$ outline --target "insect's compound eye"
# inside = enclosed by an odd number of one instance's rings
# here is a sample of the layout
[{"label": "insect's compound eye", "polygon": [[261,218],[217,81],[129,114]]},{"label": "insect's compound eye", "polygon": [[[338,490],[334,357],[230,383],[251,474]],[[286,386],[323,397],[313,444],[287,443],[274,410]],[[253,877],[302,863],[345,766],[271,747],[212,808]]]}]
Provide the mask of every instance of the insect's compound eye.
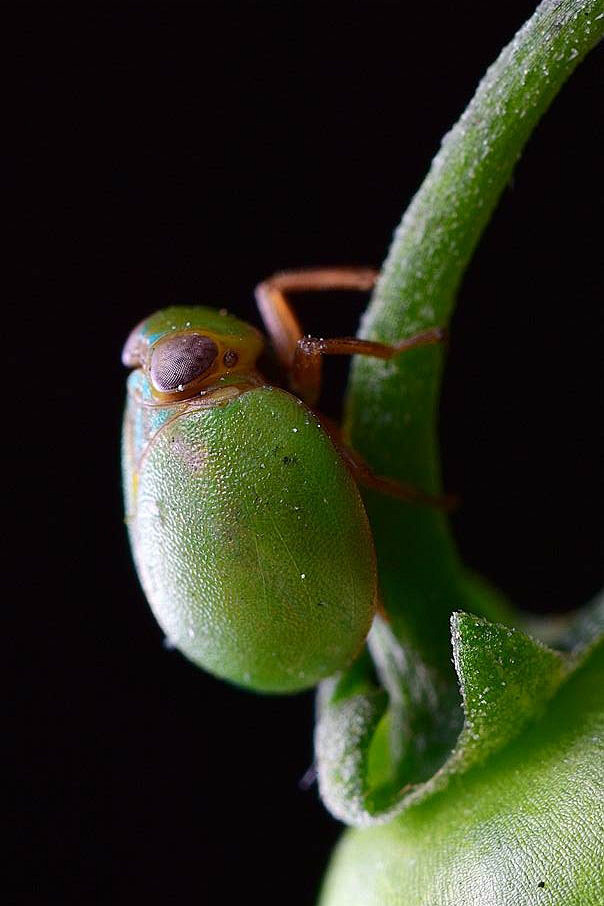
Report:
[{"label": "insect's compound eye", "polygon": [[211,338],[197,334],[182,334],[169,337],[157,344],[152,353],[149,372],[154,387],[161,392],[169,393],[183,388],[208,370],[218,355],[218,348]]}]

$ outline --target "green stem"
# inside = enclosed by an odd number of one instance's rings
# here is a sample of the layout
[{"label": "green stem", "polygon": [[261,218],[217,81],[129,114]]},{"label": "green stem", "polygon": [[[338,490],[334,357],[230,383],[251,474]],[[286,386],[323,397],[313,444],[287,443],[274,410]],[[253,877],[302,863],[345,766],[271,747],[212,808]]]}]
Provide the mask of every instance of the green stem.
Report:
[{"label": "green stem", "polygon": [[[396,234],[373,298],[362,324],[362,336],[391,342],[435,325],[449,322],[460,281],[494,208],[533,129],[571,72],[604,32],[604,0],[545,0],[489,69],[468,108],[444,140],[429,173],[407,211]],[[503,614],[496,596],[469,577],[459,560],[446,518],[437,511],[406,505],[371,493],[366,496],[376,542],[383,600],[398,639],[414,648],[438,671],[449,668],[450,648],[448,621],[452,611],[461,609],[501,620]],[[440,485],[436,419],[444,350],[426,346],[386,363],[357,357],[351,375],[347,423],[353,446],[361,452],[377,472],[408,481],[436,493]]]}]

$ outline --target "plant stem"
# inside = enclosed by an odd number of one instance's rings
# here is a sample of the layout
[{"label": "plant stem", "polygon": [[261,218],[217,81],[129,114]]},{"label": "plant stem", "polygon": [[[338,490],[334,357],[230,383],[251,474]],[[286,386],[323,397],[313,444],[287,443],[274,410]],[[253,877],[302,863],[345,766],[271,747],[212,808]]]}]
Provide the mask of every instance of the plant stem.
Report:
[{"label": "plant stem", "polygon": [[[604,33],[604,0],[545,0],[489,69],[457,125],[446,136],[428,174],[398,228],[371,303],[362,322],[361,336],[389,342],[449,321],[460,281],[494,208],[535,125],[575,67]],[[367,503],[375,537],[383,599],[395,633],[404,644],[411,644],[436,670],[450,667],[448,621],[451,611],[461,609],[501,620],[497,598],[469,576],[460,563],[445,516],[434,510],[406,505],[368,492]],[[436,493],[440,484],[436,420],[444,350],[428,347],[409,352],[390,363],[357,358],[352,369],[347,412],[347,426],[352,442],[379,474],[387,474]]]}]

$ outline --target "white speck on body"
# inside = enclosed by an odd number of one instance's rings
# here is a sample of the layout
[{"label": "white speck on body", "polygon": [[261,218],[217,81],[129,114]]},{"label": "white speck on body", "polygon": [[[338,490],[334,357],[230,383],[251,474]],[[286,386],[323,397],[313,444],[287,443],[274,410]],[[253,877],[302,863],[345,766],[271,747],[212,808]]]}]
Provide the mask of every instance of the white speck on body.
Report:
[{"label": "white speck on body", "polygon": [[293,433],[297,433],[298,432],[298,428],[293,427],[295,428],[292,429]]},{"label": "white speck on body", "polygon": [[306,578],[306,574],[304,573],[302,573],[300,577],[301,577],[302,581],[303,580]]}]

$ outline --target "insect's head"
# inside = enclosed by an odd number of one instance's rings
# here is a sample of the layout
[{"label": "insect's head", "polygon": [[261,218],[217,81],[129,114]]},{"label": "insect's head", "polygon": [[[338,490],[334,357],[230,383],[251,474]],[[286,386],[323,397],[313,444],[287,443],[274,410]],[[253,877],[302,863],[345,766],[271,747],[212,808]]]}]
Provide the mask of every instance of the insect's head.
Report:
[{"label": "insect's head", "polygon": [[166,402],[190,398],[226,375],[252,373],[264,344],[262,336],[254,327],[220,310],[198,306],[194,307],[174,306],[155,313],[138,324],[131,333],[123,349],[122,358],[123,364],[131,368],[141,368],[148,380],[153,397]]}]

